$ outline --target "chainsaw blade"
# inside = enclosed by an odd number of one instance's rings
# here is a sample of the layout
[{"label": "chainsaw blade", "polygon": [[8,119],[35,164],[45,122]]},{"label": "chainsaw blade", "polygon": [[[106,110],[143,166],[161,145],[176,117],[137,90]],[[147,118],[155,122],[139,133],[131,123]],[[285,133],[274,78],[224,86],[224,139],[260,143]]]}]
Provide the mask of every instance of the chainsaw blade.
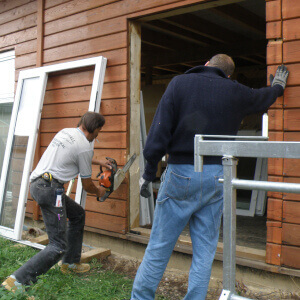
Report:
[{"label": "chainsaw blade", "polygon": [[130,167],[133,163],[136,157],[136,154],[134,153],[124,166],[122,169],[118,169],[114,177],[114,185],[113,190],[116,190],[120,185],[125,178],[126,173]]}]

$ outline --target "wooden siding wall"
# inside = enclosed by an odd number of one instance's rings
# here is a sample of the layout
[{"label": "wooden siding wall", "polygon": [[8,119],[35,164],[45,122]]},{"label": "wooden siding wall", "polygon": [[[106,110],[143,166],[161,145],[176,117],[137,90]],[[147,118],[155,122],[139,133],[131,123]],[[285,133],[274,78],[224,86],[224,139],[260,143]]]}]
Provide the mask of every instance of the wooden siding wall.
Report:
[{"label": "wooden siding wall", "polygon": [[[129,57],[128,48],[128,19],[197,3],[204,2],[200,0],[84,0],[8,0],[0,2],[0,51],[11,49],[15,49],[16,55],[16,81],[20,70],[29,68],[102,55],[108,59],[100,111],[106,117],[106,123],[99,137],[100,143],[95,142],[95,156],[100,160],[107,156],[115,158],[119,165],[124,165],[127,157],[128,141],[128,110],[129,96],[128,61]],[[43,110],[39,137],[41,155],[56,132],[65,127],[74,127],[83,113],[87,111],[93,71],[86,70],[81,72],[54,76],[49,78]],[[88,195],[86,206],[86,230],[124,233],[128,231],[129,186],[127,180],[122,185],[110,198],[103,203],[98,203],[93,196]],[[27,214],[32,214],[35,208],[30,196],[27,205]],[[94,166],[93,171],[93,179],[99,170]]]},{"label": "wooden siding wall", "polygon": [[[270,139],[276,141],[300,141],[300,0],[271,0],[266,2],[267,36],[269,40],[267,51],[268,74],[274,73],[278,65],[284,63],[290,71],[288,81],[288,85],[285,91],[284,96],[277,100],[269,111],[269,119]],[[280,193],[270,192],[269,195],[267,213],[267,262],[272,264],[300,268],[300,194]],[[300,183],[300,160],[284,159],[269,159],[269,180]]]}]

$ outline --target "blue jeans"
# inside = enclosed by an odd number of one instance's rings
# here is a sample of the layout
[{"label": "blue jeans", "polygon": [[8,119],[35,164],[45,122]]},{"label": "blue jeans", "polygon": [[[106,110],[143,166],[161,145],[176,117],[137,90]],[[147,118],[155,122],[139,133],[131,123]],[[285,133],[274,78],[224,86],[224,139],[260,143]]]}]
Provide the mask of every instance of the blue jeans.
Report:
[{"label": "blue jeans", "polygon": [[[37,281],[38,276],[45,273],[62,258],[63,263],[80,263],[84,227],[85,221],[85,211],[80,205],[64,194],[62,196],[62,207],[56,207],[56,197],[55,193],[57,188],[63,188],[62,184],[52,181],[52,184],[40,178],[31,183],[30,188],[30,193],[35,200],[40,205],[49,240],[49,245],[34,256],[16,271],[13,274],[20,283],[27,285]],[[67,224],[67,217],[69,220]]]},{"label": "blue jeans", "polygon": [[149,242],[142,262],[139,268],[134,281],[131,298],[135,300],[151,300],[155,298],[155,292],[164,272],[175,245],[179,236],[189,221],[190,234],[192,242],[193,254],[192,263],[190,269],[188,290],[184,300],[204,300],[206,296],[211,273],[212,264],[217,246],[219,234],[220,223],[223,207],[223,191],[222,184],[218,182],[218,179],[223,176],[223,169],[222,165],[204,165],[203,173],[194,172],[194,165],[185,165],[169,164],[166,171],[162,176],[162,183],[157,198],[153,224]]}]

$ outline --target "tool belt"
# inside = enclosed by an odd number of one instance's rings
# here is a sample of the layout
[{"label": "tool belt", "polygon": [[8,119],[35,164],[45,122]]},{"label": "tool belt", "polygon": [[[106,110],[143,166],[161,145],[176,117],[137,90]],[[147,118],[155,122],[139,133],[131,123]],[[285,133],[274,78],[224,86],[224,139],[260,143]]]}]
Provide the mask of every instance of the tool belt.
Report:
[{"label": "tool belt", "polygon": [[36,179],[41,178],[42,178],[46,181],[50,183],[54,182],[56,183],[60,183],[58,184],[64,185],[64,182],[63,182],[59,180],[54,178],[51,173],[47,172],[44,173],[39,177]]}]

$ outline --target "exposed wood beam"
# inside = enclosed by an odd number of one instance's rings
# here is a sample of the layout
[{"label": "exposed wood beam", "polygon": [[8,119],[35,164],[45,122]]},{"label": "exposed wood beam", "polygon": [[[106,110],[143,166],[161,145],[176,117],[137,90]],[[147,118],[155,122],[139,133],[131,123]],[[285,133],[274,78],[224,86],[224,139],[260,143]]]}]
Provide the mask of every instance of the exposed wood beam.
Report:
[{"label": "exposed wood beam", "polygon": [[155,14],[143,17],[138,20],[141,21],[150,21],[169,17],[182,14],[193,12],[199,10],[203,10],[222,5],[224,5],[241,2],[245,0],[213,0],[211,1],[205,2],[200,4],[192,5],[188,5],[184,7],[181,7],[178,9],[169,10],[165,12],[159,14]]},{"label": "exposed wood beam", "polygon": [[160,20],[163,22],[165,22],[186,30],[188,30],[194,33],[212,40],[217,42],[224,43],[236,42],[238,40],[242,40],[246,38],[225,28],[216,24],[200,18],[192,14],[186,14]]},{"label": "exposed wood beam", "polygon": [[160,33],[156,31],[151,30],[147,27],[142,26],[142,43],[148,45],[155,46],[155,47],[167,50],[174,51],[182,51],[186,49],[187,48],[189,48],[198,47],[188,41],[182,42],[182,40],[177,37],[171,36],[164,33]]},{"label": "exposed wood beam", "polygon": [[179,53],[157,53],[156,55],[153,53],[146,56],[143,63],[151,64],[154,66],[161,66],[175,64],[183,63],[187,63],[195,61],[201,61],[208,60],[212,56],[218,53],[225,53],[232,56],[242,56],[255,55],[260,54],[265,52],[267,41],[265,40],[259,40],[254,43],[252,41],[243,43],[232,44],[227,46],[223,45],[219,47],[214,47],[193,49],[187,48],[186,51]]},{"label": "exposed wood beam", "polygon": [[164,23],[160,21],[154,21],[150,23],[143,23],[143,27],[150,29],[157,32],[163,33],[181,40],[201,46],[208,46],[209,44],[207,41],[203,42],[196,38],[198,37],[191,37],[191,34],[188,33],[188,31],[181,29],[175,28],[172,25]]},{"label": "exposed wood beam", "polygon": [[217,15],[221,17],[223,17],[234,22],[237,26],[241,26],[252,32],[261,36],[265,36],[265,21],[264,19],[259,17],[250,11],[236,4],[230,4],[232,5],[218,6],[220,7],[210,9],[210,11]]}]

